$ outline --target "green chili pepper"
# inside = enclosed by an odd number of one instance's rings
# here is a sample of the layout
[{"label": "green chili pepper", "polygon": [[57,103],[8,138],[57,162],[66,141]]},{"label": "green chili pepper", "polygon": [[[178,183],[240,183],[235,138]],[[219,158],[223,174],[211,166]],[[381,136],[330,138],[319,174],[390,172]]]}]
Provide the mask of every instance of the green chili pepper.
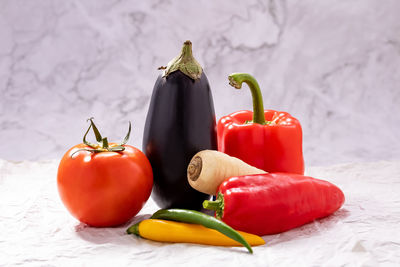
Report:
[{"label": "green chili pepper", "polygon": [[161,219],[170,220],[189,223],[199,224],[212,229],[216,230],[246,247],[249,252],[253,253],[251,246],[248,243],[242,236],[242,235],[226,224],[212,216],[196,211],[192,210],[180,209],[161,209],[152,215],[150,219]]}]

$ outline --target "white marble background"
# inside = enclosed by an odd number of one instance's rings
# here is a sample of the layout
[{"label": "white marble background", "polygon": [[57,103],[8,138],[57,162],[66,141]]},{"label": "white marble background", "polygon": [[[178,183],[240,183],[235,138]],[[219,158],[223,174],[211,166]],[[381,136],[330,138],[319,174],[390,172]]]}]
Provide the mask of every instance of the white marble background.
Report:
[{"label": "white marble background", "polygon": [[190,39],[193,43],[194,55],[203,66],[212,87],[217,118],[234,111],[252,108],[250,93],[245,90],[237,91],[228,85],[227,75],[233,72],[249,72],[257,78],[262,88],[266,108],[288,111],[302,122],[306,165],[325,165],[346,162],[400,159],[400,0],[349,0],[231,1],[173,1],[163,0],[137,1],[119,0],[115,1],[95,0],[56,1],[46,0],[0,0],[0,158],[11,160],[34,160],[58,158],[71,146],[80,142],[88,124],[85,120],[93,115],[103,134],[114,140],[121,140],[126,132],[129,119],[133,124],[133,134],[130,143],[140,148],[145,118],[153,86],[159,72],[156,67],[164,65],[179,52],[183,41]]}]

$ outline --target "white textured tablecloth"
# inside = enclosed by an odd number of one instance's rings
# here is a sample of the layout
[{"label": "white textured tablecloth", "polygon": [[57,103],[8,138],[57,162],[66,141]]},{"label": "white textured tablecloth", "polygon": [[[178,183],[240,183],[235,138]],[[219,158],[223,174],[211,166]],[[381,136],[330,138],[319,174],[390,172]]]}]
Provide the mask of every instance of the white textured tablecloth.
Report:
[{"label": "white textured tablecloth", "polygon": [[59,199],[56,184],[57,161],[14,163],[0,160],[0,266],[16,265],[33,266],[163,266],[171,265],[206,266],[388,266],[400,266],[400,162],[383,162],[339,165],[330,167],[316,167],[307,169],[307,174],[333,182],[344,191],[346,198],[344,206],[332,216],[281,234],[263,237],[267,245],[254,248],[254,255],[248,254],[244,248],[215,247],[191,244],[169,244],[150,241],[125,234],[125,230],[129,225],[154,212],[158,209],[151,198],[143,209],[129,224],[116,228],[92,228],[78,222],[66,210]]}]

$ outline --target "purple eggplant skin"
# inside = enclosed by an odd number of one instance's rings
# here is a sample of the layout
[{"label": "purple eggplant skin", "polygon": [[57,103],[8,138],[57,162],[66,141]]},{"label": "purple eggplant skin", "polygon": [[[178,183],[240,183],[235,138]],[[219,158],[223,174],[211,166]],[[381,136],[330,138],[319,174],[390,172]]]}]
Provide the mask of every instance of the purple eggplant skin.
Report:
[{"label": "purple eggplant skin", "polygon": [[146,120],[143,139],[143,149],[152,166],[154,179],[152,197],[160,208],[166,209],[171,208],[180,208],[196,210],[201,210],[203,200],[209,199],[209,195],[200,192],[192,188],[187,181],[187,166],[194,155],[201,150],[210,149],[217,150],[216,121],[212,95],[206,75],[202,71],[200,79],[194,80],[178,70],[165,77],[159,76],[154,87]]}]

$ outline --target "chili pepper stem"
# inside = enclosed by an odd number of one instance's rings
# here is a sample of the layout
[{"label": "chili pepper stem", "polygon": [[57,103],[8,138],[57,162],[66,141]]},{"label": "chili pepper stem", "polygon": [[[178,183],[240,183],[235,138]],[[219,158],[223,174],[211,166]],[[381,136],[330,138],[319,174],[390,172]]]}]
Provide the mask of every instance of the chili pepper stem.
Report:
[{"label": "chili pepper stem", "polygon": [[253,103],[253,123],[263,124],[262,125],[266,124],[264,112],[263,102],[262,95],[259,85],[255,78],[249,74],[243,73],[234,73],[228,76],[229,82],[230,85],[237,89],[241,88],[243,82],[247,84],[251,90]]},{"label": "chili pepper stem", "polygon": [[128,233],[126,234],[135,234],[136,236],[140,236],[139,230],[139,226],[140,222],[137,223],[129,227],[126,232]]},{"label": "chili pepper stem", "polygon": [[215,201],[213,201],[205,200],[203,203],[203,208],[211,210],[214,210],[216,213],[216,217],[219,219],[221,219],[223,215],[224,205],[224,200],[223,195],[222,193],[218,193],[218,195]]}]

